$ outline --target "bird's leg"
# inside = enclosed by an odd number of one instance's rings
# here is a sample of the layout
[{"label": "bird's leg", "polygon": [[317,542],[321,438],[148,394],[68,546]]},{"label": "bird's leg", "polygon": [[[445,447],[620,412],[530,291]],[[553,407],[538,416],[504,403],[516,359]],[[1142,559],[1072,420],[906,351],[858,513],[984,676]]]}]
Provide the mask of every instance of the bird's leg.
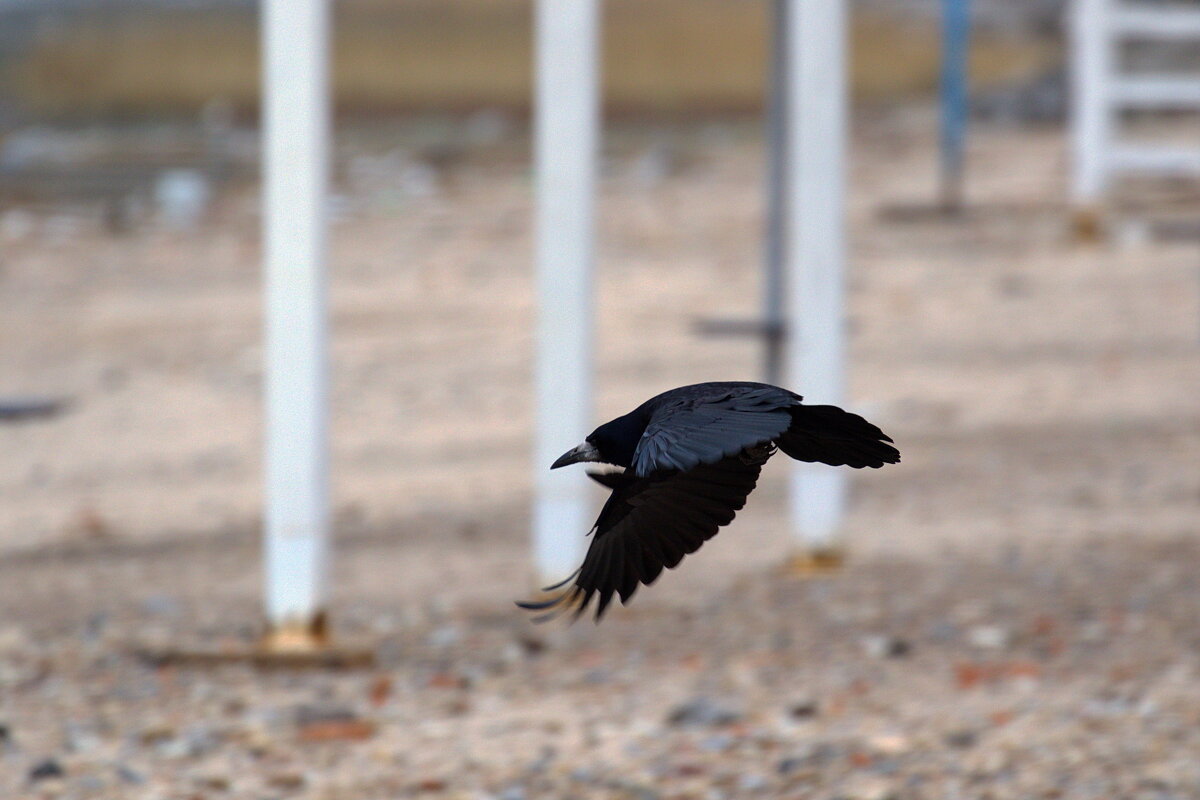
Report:
[{"label": "bird's leg", "polygon": [[762,465],[777,451],[778,447],[774,442],[765,442],[745,449],[739,455],[739,459],[743,464],[750,465]]}]

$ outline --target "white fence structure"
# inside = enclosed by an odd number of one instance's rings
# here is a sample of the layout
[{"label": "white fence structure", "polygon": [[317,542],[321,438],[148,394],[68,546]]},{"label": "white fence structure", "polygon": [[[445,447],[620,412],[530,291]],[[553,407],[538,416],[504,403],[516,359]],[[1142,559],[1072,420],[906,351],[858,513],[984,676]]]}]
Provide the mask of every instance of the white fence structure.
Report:
[{"label": "white fence structure", "polygon": [[262,6],[265,308],[265,522],[264,551],[267,614],[272,642],[281,647],[307,648],[319,644],[324,634],[326,572],[328,559],[329,513],[327,419],[326,200],[329,166],[330,113],[329,70],[329,12],[327,0],[265,0]]},{"label": "white fence structure", "polygon": [[1192,147],[1168,147],[1123,141],[1116,135],[1121,109],[1200,109],[1200,76],[1123,74],[1117,61],[1120,43],[1131,40],[1156,41],[1195,41],[1200,47],[1200,8],[1175,5],[1139,5],[1127,0],[1074,0],[1071,24],[1073,170],[1071,192],[1072,201],[1080,211],[1093,212],[1102,202],[1112,175],[1126,173],[1159,175],[1200,175],[1200,143]]},{"label": "white fence structure", "polygon": [[[591,521],[582,471],[548,472],[553,458],[579,441],[598,421],[590,419],[593,190],[599,125],[596,56],[596,0],[538,0],[536,147],[538,228],[537,241],[539,303],[534,531],[535,568],[542,579],[559,579],[577,566]],[[770,192],[773,246],[783,250],[782,311],[787,332],[786,383],[815,403],[843,402],[843,326],[842,267],[844,259],[843,204],[846,97],[844,0],[775,0],[774,54],[772,179],[778,181]],[[834,548],[844,505],[845,476],[832,468],[797,463],[792,482],[794,532],[803,552]]]},{"label": "white fence structure", "polygon": [[[266,497],[264,550],[267,614],[277,645],[316,646],[323,634],[329,541],[326,220],[330,129],[328,0],[264,0],[262,21],[263,71],[266,388]],[[591,429],[593,204],[599,131],[598,0],[537,0],[536,112],[538,324],[537,328],[534,559],[540,577],[558,579],[578,565],[590,520],[585,476],[581,470],[548,471],[551,460]],[[774,71],[780,120],[773,169],[779,172],[770,212],[782,229],[784,315],[788,331],[787,384],[801,388],[813,402],[838,403],[842,400],[843,141],[845,134],[844,0],[775,0],[779,67]],[[838,471],[797,465],[792,486],[797,537],[806,548],[829,547],[841,519],[845,479]]]}]

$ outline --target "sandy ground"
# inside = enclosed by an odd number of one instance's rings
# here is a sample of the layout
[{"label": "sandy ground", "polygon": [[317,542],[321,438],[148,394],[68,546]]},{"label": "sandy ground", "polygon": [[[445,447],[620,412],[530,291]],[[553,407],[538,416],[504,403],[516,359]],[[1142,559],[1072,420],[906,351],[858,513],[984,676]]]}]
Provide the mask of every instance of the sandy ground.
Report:
[{"label": "sandy ground", "polygon": [[[532,302],[529,173],[520,142],[505,141],[430,158],[412,127],[345,134],[332,247],[334,500],[337,519],[334,630],[378,645],[381,666],[367,671],[260,674],[240,665],[211,669],[155,667],[132,654],[134,642],[247,641],[258,632],[261,360],[256,199],[248,189],[228,191],[201,230],[173,233],[148,221],[124,236],[103,234],[97,212],[69,207],[6,220],[0,274],[0,389],[70,397],[68,411],[52,419],[0,425],[0,797],[157,798],[957,798],[1200,798],[1200,638],[1197,634],[1200,507],[1200,246],[1155,240],[1134,217],[1108,245],[1077,243],[1063,205],[1065,153],[1059,130],[980,129],[970,152],[970,209],[960,221],[896,214],[933,196],[932,128],[927,114],[898,112],[862,120],[852,147],[849,401],[895,437],[904,463],[855,477],[846,531],[851,565],[834,577],[800,580],[777,569],[789,552],[782,463],[774,463],[736,524],[602,625],[532,627],[509,602],[528,592]],[[618,128],[609,138],[599,210],[597,421],[618,414],[660,389],[696,380],[758,377],[758,354],[750,342],[696,337],[695,319],[755,313],[762,223],[761,142],[747,124],[714,123],[684,128]]]}]

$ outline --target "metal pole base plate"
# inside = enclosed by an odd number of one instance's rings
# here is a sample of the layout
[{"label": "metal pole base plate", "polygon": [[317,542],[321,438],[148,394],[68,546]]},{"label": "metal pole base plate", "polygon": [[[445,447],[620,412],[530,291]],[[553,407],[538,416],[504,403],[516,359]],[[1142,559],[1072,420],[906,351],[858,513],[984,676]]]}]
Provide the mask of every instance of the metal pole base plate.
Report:
[{"label": "metal pole base plate", "polygon": [[269,628],[260,641],[260,646],[264,651],[281,654],[310,653],[328,649],[330,641],[327,612],[320,611],[309,622],[291,622]]},{"label": "metal pole base plate", "polygon": [[376,650],[361,643],[334,642],[330,636],[326,614],[321,613],[306,625],[289,625],[270,630],[256,643],[246,644],[141,646],[134,649],[138,656],[158,666],[174,665],[178,666],[209,667],[234,663],[248,664],[261,669],[352,669],[373,667],[376,663]]},{"label": "metal pole base plate", "polygon": [[844,568],[846,559],[846,552],[840,547],[829,547],[798,551],[788,558],[783,567],[785,574],[801,577],[812,577],[836,574]]}]

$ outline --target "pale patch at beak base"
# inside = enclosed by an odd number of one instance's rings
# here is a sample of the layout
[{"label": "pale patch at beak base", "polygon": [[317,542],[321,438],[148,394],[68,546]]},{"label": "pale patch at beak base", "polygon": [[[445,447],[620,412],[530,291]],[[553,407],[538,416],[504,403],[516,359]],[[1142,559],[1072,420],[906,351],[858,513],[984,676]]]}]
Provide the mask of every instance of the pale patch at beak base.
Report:
[{"label": "pale patch at beak base", "polygon": [[561,456],[551,465],[550,469],[555,469],[575,463],[584,462],[596,462],[602,460],[598,450],[591,442],[585,441]]}]

